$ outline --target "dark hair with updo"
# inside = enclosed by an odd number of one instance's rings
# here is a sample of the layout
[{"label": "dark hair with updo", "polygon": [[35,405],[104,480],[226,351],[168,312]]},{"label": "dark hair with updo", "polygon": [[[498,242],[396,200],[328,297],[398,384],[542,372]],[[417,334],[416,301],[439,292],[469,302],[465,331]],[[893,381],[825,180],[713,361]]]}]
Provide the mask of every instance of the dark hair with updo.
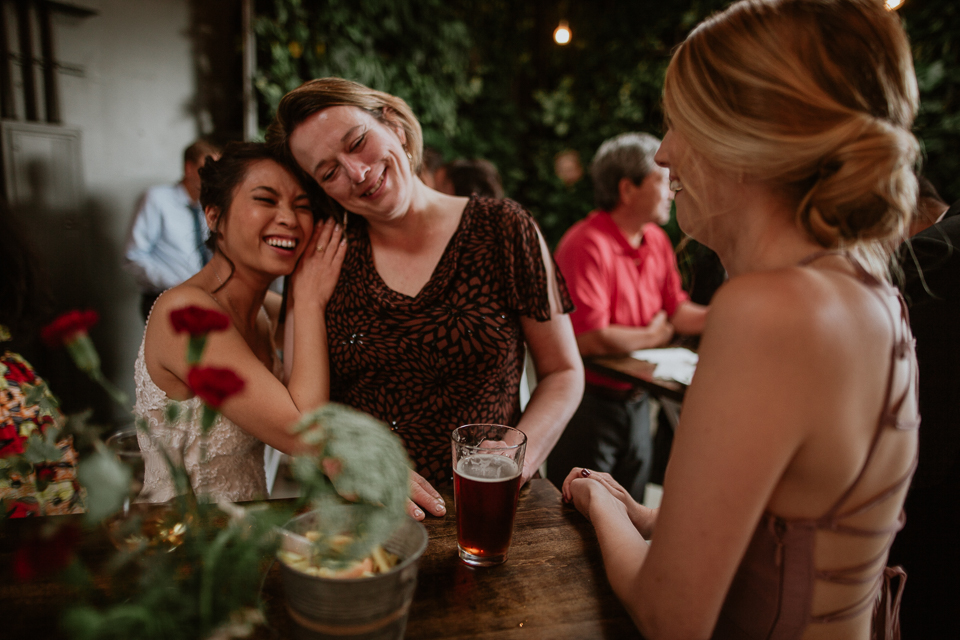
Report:
[{"label": "dark hair with updo", "polygon": [[[235,268],[229,257],[223,254],[219,247],[219,240],[222,235],[221,228],[225,222],[238,187],[246,177],[250,168],[254,163],[265,160],[276,162],[293,174],[303,186],[300,174],[292,169],[288,161],[277,153],[275,149],[263,143],[253,142],[230,142],[225,146],[219,159],[215,160],[211,158],[199,169],[201,184],[200,202],[203,208],[213,207],[218,213],[205,244],[212,253],[220,252],[230,265],[232,271],[225,282],[232,276]],[[225,285],[221,284],[217,291]]]},{"label": "dark hair with updo", "polygon": [[793,191],[797,198],[796,220],[822,247],[858,247],[886,260],[889,246],[905,235],[917,194],[915,171],[919,146],[910,130],[918,107],[918,91],[908,40],[897,15],[885,9],[882,0],[741,0],[698,26],[678,48],[667,70],[664,89],[664,106],[669,126],[682,136],[710,165],[745,173]]}]

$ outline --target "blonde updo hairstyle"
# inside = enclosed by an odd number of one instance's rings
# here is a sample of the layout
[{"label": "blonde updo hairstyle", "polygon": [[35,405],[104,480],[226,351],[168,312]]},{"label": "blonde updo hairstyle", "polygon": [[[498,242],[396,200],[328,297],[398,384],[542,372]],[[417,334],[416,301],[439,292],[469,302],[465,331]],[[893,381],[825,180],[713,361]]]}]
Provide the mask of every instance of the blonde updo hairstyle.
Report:
[{"label": "blonde updo hairstyle", "polygon": [[[296,128],[312,115],[332,106],[352,106],[366,111],[383,124],[391,128],[401,127],[405,137],[404,149],[409,154],[412,174],[418,175],[421,169],[423,157],[423,136],[421,126],[408,104],[402,99],[387,93],[369,88],[359,83],[336,77],[328,77],[308,81],[286,94],[280,101],[275,118],[266,131],[266,143],[296,166],[289,148],[289,139]],[[325,202],[327,210],[340,208],[330,198],[319,197],[320,202]],[[313,178],[301,170],[301,177],[308,177],[304,184],[316,184]]]},{"label": "blonde updo hairstyle", "polygon": [[897,15],[884,9],[882,0],[742,0],[700,24],[678,48],[669,65],[665,79],[664,104],[668,125],[687,141],[691,149],[714,167],[722,167],[783,187],[797,197],[796,222],[825,248],[854,248],[870,257],[874,272],[888,259],[889,248],[905,235],[917,198],[916,164],[920,147],[910,131],[918,105],[918,90],[908,41]]}]

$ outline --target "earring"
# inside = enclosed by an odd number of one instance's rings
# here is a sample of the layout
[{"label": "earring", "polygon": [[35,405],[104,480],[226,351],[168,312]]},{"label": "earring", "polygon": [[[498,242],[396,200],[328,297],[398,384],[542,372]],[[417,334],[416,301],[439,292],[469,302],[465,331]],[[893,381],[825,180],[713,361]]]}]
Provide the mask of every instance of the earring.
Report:
[{"label": "earring", "polygon": [[406,155],[408,158],[408,160],[412,162],[413,156],[412,158],[412,154],[408,151],[406,151]]}]

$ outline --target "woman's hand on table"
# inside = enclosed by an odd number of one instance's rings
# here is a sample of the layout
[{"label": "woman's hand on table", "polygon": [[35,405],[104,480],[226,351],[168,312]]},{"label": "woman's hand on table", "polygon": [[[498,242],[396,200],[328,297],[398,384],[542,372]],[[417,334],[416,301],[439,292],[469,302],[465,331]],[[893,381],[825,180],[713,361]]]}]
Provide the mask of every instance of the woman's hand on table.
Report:
[{"label": "woman's hand on table", "polygon": [[423,520],[425,516],[424,510],[434,516],[445,516],[446,510],[443,499],[437,491],[419,474],[410,470],[410,498],[407,505],[408,514],[418,521]]},{"label": "woman's hand on table", "polygon": [[632,497],[619,483],[606,473],[575,467],[570,471],[562,486],[563,500],[572,504],[585,516],[590,520],[590,511],[596,500],[608,501],[615,508],[622,511],[630,520],[644,538],[650,538],[653,532],[657,511],[637,503]]}]

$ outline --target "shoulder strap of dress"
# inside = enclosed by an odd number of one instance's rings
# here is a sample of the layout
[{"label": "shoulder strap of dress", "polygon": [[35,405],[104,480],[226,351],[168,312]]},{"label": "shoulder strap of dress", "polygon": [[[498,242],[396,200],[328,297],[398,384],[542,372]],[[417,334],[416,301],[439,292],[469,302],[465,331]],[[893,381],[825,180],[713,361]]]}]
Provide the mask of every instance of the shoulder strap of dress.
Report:
[{"label": "shoulder strap of dress", "polygon": [[884,297],[884,293],[895,289],[868,272],[849,252],[841,250],[824,250],[808,255],[797,264],[804,266],[820,258],[829,255],[839,255],[845,257],[857,271],[856,279],[864,284],[878,299],[889,318],[892,330],[892,340],[883,407],[865,459],[855,479],[827,512],[817,521],[820,526],[832,529],[844,528],[839,519],[864,511],[883,500],[902,486],[912,475],[912,470],[891,487],[847,512],[841,513],[841,509],[859,485],[869,466],[884,428],[890,426],[902,429],[915,428],[919,423],[919,419],[902,424],[898,417],[904,402],[913,387],[909,383],[898,399],[893,398],[893,388],[897,362],[909,354],[911,344],[904,326],[909,327],[908,314],[904,299],[896,292],[900,310],[899,319],[894,315]]}]

